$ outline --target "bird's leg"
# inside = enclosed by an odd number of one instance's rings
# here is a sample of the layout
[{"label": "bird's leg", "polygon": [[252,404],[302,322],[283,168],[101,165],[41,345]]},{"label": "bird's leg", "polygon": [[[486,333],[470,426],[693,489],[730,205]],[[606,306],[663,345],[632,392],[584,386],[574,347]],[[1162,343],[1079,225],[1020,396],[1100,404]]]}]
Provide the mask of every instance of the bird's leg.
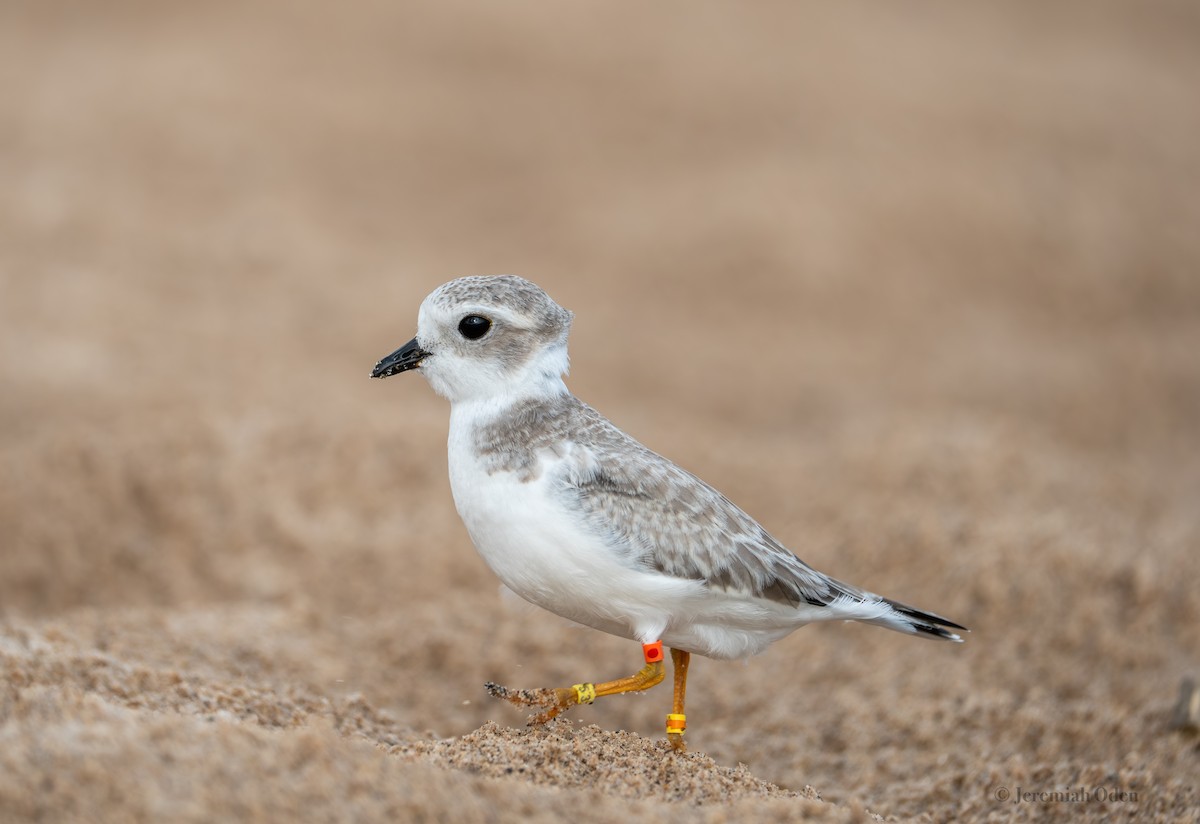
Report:
[{"label": "bird's leg", "polygon": [[661,641],[642,645],[646,665],[634,675],[607,682],[577,684],[569,688],[512,689],[490,682],[484,686],[491,696],[509,701],[515,705],[543,708],[541,712],[531,717],[528,723],[532,726],[545,723],[577,704],[589,704],[599,697],[646,690],[660,683],[664,679],[663,648]]},{"label": "bird's leg", "polygon": [[666,729],[669,741],[673,750],[679,753],[686,752],[686,746],[683,737],[686,727],[686,719],[684,711],[687,675],[690,661],[690,652],[672,648],[671,653],[673,665],[673,697],[672,712],[667,716]]}]

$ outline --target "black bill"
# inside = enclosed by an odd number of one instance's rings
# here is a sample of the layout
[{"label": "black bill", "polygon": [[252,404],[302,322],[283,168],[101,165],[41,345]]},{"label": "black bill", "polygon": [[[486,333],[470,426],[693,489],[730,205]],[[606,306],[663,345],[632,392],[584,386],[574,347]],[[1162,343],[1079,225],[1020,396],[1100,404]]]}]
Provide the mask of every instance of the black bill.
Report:
[{"label": "black bill", "polygon": [[376,364],[371,374],[371,378],[385,378],[395,374],[417,368],[423,359],[430,354],[421,348],[415,337],[399,349],[382,359]]}]

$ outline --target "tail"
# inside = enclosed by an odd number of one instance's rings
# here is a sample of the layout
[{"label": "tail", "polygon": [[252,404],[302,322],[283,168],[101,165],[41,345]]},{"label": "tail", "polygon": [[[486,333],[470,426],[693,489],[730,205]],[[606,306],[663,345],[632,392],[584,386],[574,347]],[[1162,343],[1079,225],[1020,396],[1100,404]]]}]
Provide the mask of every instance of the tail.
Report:
[{"label": "tail", "polygon": [[968,628],[936,614],[918,609],[883,597],[879,599],[891,608],[889,613],[866,622],[897,631],[926,638],[962,642],[963,638],[949,630],[954,629],[968,632]]}]

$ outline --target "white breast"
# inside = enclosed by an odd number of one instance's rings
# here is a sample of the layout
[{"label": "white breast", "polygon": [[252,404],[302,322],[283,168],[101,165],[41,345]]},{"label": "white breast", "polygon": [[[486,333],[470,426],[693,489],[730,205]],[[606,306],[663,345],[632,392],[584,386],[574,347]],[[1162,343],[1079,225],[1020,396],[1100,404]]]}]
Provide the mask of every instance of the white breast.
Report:
[{"label": "white breast", "polygon": [[456,507],[480,555],[505,585],[528,601],[561,616],[616,635],[646,642],[660,639],[668,623],[672,607],[694,595],[698,588],[694,582],[674,580],[623,562],[618,552],[589,530],[553,493],[553,485],[561,470],[561,461],[571,459],[568,445],[561,456],[548,452],[541,457],[536,477],[523,481],[517,473],[498,471],[488,473],[475,451],[473,430],[483,411],[456,404],[452,412],[449,442],[449,474]]}]

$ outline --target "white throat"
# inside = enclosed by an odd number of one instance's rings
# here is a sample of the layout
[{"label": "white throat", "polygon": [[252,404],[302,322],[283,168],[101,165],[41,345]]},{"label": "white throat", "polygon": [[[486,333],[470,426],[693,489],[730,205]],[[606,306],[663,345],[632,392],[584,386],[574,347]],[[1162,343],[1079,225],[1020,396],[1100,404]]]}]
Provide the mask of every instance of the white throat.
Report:
[{"label": "white throat", "polygon": [[442,365],[435,355],[421,370],[435,392],[449,400],[454,408],[462,406],[505,408],[517,402],[556,397],[569,392],[563,379],[569,364],[565,343],[548,347],[537,353],[517,369],[510,370],[489,362],[453,362]]}]

